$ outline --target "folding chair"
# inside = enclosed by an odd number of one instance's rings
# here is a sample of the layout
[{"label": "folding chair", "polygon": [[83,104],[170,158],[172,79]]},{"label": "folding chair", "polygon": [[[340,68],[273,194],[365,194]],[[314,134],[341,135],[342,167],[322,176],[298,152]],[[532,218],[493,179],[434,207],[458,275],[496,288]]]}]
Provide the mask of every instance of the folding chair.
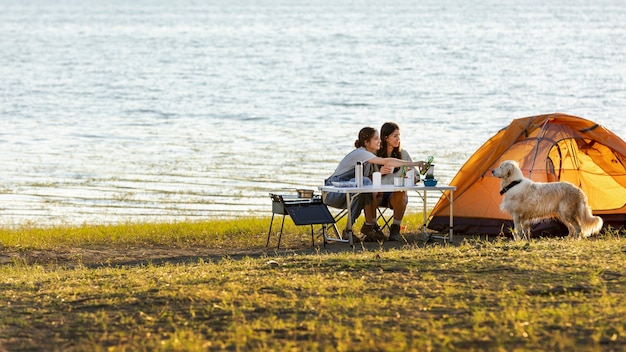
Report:
[{"label": "folding chair", "polygon": [[[388,207],[380,206],[376,208],[378,213],[377,219],[377,223],[380,223],[382,220],[382,226],[380,226],[381,230],[384,230],[385,228],[390,229],[391,223],[392,225],[393,215],[393,210]],[[391,210],[392,211],[392,215],[387,217],[385,214],[387,210]]]},{"label": "folding chair", "polygon": [[[332,224],[335,235],[334,237],[329,236],[328,225],[323,225],[322,231],[320,234],[324,241],[324,248],[327,242],[342,242],[347,243],[350,241],[347,239],[343,239],[342,234],[339,230],[336,224],[348,214],[348,208],[337,208],[330,206],[334,209],[338,210],[333,216],[335,223]],[[326,194],[322,193],[321,199],[324,204],[324,198]]]},{"label": "folding chair", "polygon": [[[325,236],[325,240],[324,245],[325,245],[327,241],[331,241],[348,242],[348,240],[343,240],[337,228],[336,223],[340,221],[344,217],[346,216],[348,212],[346,208],[335,208],[340,210],[335,216],[334,214],[335,224],[333,224],[335,231],[333,231],[337,234],[336,238]],[[379,222],[382,220],[383,225],[379,228],[382,230],[386,228],[390,228],[392,222],[393,216],[386,217],[385,213],[389,207],[381,206],[376,208],[378,213],[376,221]]]},{"label": "folding chair", "polygon": [[266,247],[269,246],[270,237],[275,215],[279,214],[283,216],[277,244],[277,249],[279,248],[283,232],[285,216],[289,214],[295,225],[299,226],[304,225],[311,225],[311,233],[312,245],[315,245],[313,224],[321,224],[324,238],[324,246],[326,242],[328,225],[333,225],[335,232],[339,235],[336,227],[334,218],[326,206],[319,197],[314,197],[309,199],[295,198],[289,198],[285,196],[269,193],[272,200],[272,216],[266,244]]},{"label": "folding chair", "polygon": [[342,234],[339,230],[336,224],[343,218],[347,215],[348,212],[347,209],[340,209],[337,213],[333,215],[334,223],[332,224],[332,228],[335,235],[333,238],[329,234],[329,228],[330,224],[323,224],[322,229],[319,236],[323,238],[323,243],[325,248],[327,242],[349,242],[349,240],[342,238]]}]

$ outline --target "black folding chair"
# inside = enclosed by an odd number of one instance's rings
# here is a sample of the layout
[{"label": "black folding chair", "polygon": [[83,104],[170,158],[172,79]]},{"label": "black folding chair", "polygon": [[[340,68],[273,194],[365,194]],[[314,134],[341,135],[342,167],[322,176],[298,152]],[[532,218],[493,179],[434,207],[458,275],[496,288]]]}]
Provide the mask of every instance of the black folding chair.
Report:
[{"label": "black folding chair", "polygon": [[295,225],[299,226],[304,225],[311,225],[311,233],[312,245],[315,246],[315,239],[313,225],[317,224],[322,225],[323,237],[325,246],[326,242],[328,225],[332,225],[336,233],[339,234],[334,218],[326,206],[319,197],[305,198],[298,198],[269,193],[272,200],[272,215],[266,246],[269,246],[270,237],[275,215],[279,214],[283,216],[277,244],[277,248],[279,248],[283,232],[285,216],[289,214]]}]

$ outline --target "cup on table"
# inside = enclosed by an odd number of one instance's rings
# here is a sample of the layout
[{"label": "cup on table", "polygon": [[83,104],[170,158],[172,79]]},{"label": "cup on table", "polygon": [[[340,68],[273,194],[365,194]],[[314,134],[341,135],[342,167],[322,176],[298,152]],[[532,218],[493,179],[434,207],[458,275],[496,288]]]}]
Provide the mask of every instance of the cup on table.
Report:
[{"label": "cup on table", "polygon": [[381,180],[382,176],[380,172],[374,172],[372,176],[372,178],[373,186],[376,187],[381,186]]},{"label": "cup on table", "polygon": [[415,182],[414,184],[415,177],[414,170],[409,170],[411,171],[408,171],[404,180],[404,186],[406,187],[410,187],[414,186]]},{"label": "cup on table", "polygon": [[396,187],[400,187],[404,186],[404,178],[402,177],[394,177],[394,186]]}]

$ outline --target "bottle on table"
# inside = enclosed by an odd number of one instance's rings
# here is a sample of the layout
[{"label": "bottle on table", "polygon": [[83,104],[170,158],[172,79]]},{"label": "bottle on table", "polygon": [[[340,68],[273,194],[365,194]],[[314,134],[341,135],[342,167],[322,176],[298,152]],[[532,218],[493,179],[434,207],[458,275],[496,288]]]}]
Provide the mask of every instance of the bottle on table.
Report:
[{"label": "bottle on table", "polygon": [[429,156],[429,157],[426,163],[423,167],[421,171],[421,175],[425,175],[430,168],[434,160],[434,156]]},{"label": "bottle on table", "polygon": [[359,161],[356,163],[355,170],[355,174],[356,186],[358,187],[362,187],[363,185],[363,165],[361,161]]}]

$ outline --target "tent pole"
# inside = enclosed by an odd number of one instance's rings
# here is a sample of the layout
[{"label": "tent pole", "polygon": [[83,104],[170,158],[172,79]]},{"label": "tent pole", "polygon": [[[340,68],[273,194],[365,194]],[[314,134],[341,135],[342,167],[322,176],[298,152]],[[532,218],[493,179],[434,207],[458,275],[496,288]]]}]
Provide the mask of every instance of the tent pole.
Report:
[{"label": "tent pole", "polygon": [[534,167],[535,161],[537,157],[540,141],[542,140],[546,130],[546,128],[551,118],[547,118],[544,122],[539,133],[537,137],[535,146],[533,156],[531,160],[531,164],[529,170],[528,177],[530,180]]}]

